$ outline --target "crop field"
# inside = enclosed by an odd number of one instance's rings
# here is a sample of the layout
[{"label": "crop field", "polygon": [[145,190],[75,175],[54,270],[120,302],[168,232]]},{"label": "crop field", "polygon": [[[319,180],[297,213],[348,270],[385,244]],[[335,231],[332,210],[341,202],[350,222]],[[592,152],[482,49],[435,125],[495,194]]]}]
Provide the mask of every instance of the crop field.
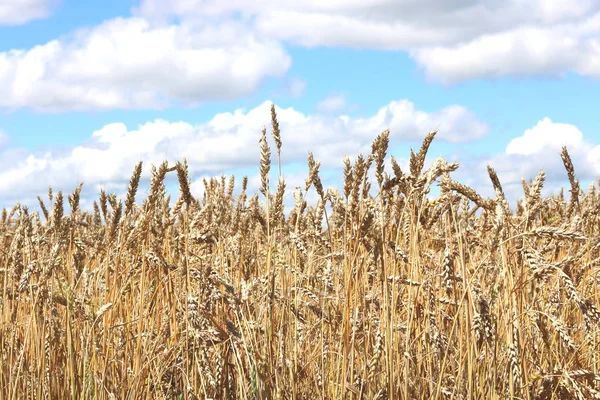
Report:
[{"label": "crop field", "polygon": [[[425,169],[426,153],[437,132],[428,133],[420,149],[411,152],[407,171],[388,153],[389,131],[382,132],[373,142],[371,154],[344,159],[343,186],[337,189],[322,187],[319,162],[309,153],[306,185],[293,191],[293,209],[285,208],[284,195],[290,191],[282,175],[280,155],[285,142],[272,107],[272,126],[261,131],[260,192],[250,194],[247,177],[209,179],[201,199],[191,195],[187,162],[153,166],[148,196],[139,204],[135,201],[143,164],[135,166],[126,199],[101,191],[90,212],[79,208],[81,185],[71,194],[51,191],[39,199],[40,213],[19,204],[3,211],[0,222],[0,301],[0,399],[600,399],[600,195],[597,184],[582,191],[566,147],[560,155],[571,187],[543,198],[544,172],[523,183],[522,199],[511,209],[493,165],[487,171],[496,195],[487,199],[451,177],[459,165],[438,159]],[[163,181],[168,174],[178,175],[179,197],[172,204]],[[429,191],[439,185],[439,196],[433,197]]]}]

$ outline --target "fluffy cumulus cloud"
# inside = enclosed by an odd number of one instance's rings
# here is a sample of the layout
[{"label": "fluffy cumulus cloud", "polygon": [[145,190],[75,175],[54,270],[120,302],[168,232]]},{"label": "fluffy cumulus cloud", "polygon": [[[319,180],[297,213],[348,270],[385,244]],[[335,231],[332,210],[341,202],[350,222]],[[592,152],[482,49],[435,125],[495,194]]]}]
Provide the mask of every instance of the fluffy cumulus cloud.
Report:
[{"label": "fluffy cumulus cloud", "polygon": [[[194,125],[184,122],[155,120],[137,127],[128,127],[121,123],[109,124],[94,132],[84,144],[62,151],[31,154],[24,150],[6,149],[0,153],[0,198],[13,201],[44,192],[49,184],[57,189],[75,187],[78,182],[85,182],[86,186],[94,188],[107,184],[124,191],[134,165],[141,160],[145,161],[144,178],[150,177],[149,164],[158,164],[167,159],[171,164],[186,157],[193,176],[208,176],[230,171],[257,167],[260,158],[258,141],[262,126],[270,127],[270,102],[266,102],[253,109],[218,114],[204,124]],[[307,152],[313,151],[316,159],[321,161],[324,169],[341,167],[344,155],[354,157],[360,153],[367,154],[374,138],[385,129],[391,129],[391,145],[422,139],[429,131],[440,128],[438,140],[457,143],[477,139],[486,134],[487,126],[466,109],[455,105],[430,113],[417,110],[408,100],[390,102],[371,116],[359,118],[344,116],[307,115],[291,108],[276,109],[283,140],[282,160],[285,164],[306,163]]]},{"label": "fluffy cumulus cloud", "polygon": [[[600,74],[600,2],[596,0],[581,0],[574,2],[535,0],[509,0],[500,2],[487,0],[374,0],[326,1],[266,0],[261,2],[202,0],[142,0],[129,17],[108,20],[96,26],[82,29],[27,49],[16,49],[0,52],[0,107],[12,109],[28,107],[43,111],[103,109],[161,108],[173,105],[194,106],[206,101],[236,98],[253,94],[267,77],[284,78],[291,65],[291,58],[284,46],[289,43],[304,46],[335,46],[406,51],[433,81],[453,83],[470,79],[503,76],[556,75],[569,71],[597,78]],[[47,16],[51,0],[12,0],[0,3],[0,24],[19,23]],[[284,91],[291,97],[301,96],[306,83],[297,79],[289,81]]]},{"label": "fluffy cumulus cloud", "polygon": [[271,39],[258,37],[235,21],[227,21],[194,28],[184,25],[154,25],[142,18],[117,18],[88,29],[83,29],[62,38],[25,50],[13,50],[0,53],[0,106],[9,108],[28,107],[44,111],[103,109],[159,108],[174,104],[194,105],[207,100],[231,99],[253,93],[267,76],[284,76],[292,61],[281,45]]},{"label": "fluffy cumulus cloud", "polygon": [[191,23],[200,23],[207,18],[222,18],[240,15],[255,31],[267,36],[306,46],[339,46],[408,51],[411,56],[425,71],[428,77],[438,82],[451,83],[474,78],[506,76],[555,75],[568,71],[596,77],[600,74],[600,3],[596,0],[583,0],[575,2],[537,0],[509,0],[500,2],[487,0],[460,0],[456,1],[434,0],[386,0],[316,1],[268,0],[261,2],[202,0],[176,0],[168,2],[157,0],[144,0],[136,12],[150,19],[161,20],[169,15],[180,17]]},{"label": "fluffy cumulus cloud", "polygon": [[434,46],[411,50],[410,54],[422,67],[429,78],[444,83],[450,83],[477,78],[498,78],[505,76],[525,77],[534,75],[557,76],[569,71],[573,71],[596,78],[600,77],[600,24],[598,22],[597,35],[591,37],[578,26],[570,24],[544,28],[534,27],[522,27],[498,33],[485,35],[468,42],[449,46]]},{"label": "fluffy cumulus cloud", "polygon": [[544,170],[546,174],[545,194],[553,192],[568,184],[566,172],[560,155],[562,146],[566,146],[573,163],[577,177],[581,181],[584,190],[583,183],[597,180],[600,175],[600,142],[590,140],[591,136],[586,137],[576,126],[570,124],[555,122],[548,118],[544,118],[536,123],[532,128],[528,129],[521,135],[511,140],[506,147],[504,152],[483,160],[467,162],[468,168],[458,171],[460,177],[468,181],[484,193],[488,195],[494,195],[487,175],[486,164],[490,165],[496,169],[506,192],[513,201],[519,198],[523,197],[521,179],[528,181],[536,176],[540,170]]},{"label": "fluffy cumulus cloud", "polygon": [[0,2],[0,25],[18,25],[26,23],[30,21],[47,17],[49,15],[51,2],[48,0],[4,0]]},{"label": "fluffy cumulus cloud", "polygon": [[576,126],[569,124],[552,122],[549,118],[544,118],[537,123],[534,127],[525,131],[523,135],[511,140],[506,148],[506,154],[525,155],[535,155],[548,149],[559,150],[562,146],[566,146],[570,148],[580,148],[584,142],[582,133]]}]

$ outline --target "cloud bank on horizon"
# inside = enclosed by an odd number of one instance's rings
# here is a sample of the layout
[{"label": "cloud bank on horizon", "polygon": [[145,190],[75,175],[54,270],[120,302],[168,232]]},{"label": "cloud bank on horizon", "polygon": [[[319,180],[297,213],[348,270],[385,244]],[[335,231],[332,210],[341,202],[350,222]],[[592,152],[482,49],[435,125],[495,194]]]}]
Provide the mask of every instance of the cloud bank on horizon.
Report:
[{"label": "cloud bank on horizon", "polygon": [[[439,128],[437,152],[463,164],[456,175],[479,189],[490,188],[484,172],[486,163],[493,165],[516,198],[522,177],[531,178],[542,168],[556,187],[565,179],[559,154],[561,145],[567,145],[582,181],[600,178],[600,133],[582,131],[579,125],[589,127],[594,114],[585,98],[569,100],[579,117],[568,121],[554,115],[548,97],[548,112],[527,115],[527,107],[521,107],[520,126],[507,133],[481,115],[482,103],[494,111],[495,118],[510,124],[510,100],[500,104],[492,92],[516,81],[528,86],[532,80],[567,87],[573,79],[584,80],[591,89],[600,77],[600,0],[584,0],[573,3],[536,0],[495,2],[488,0],[386,0],[314,1],[268,0],[260,2],[201,0],[144,1],[131,3],[128,13],[79,26],[76,13],[71,15],[72,28],[58,34],[51,28],[45,36],[41,29],[73,6],[69,0],[10,0],[0,5],[0,29],[5,35],[0,44],[0,107],[10,127],[0,122],[0,201],[6,205],[19,201],[27,203],[51,186],[68,190],[84,181],[91,197],[100,186],[124,192],[134,164],[143,159],[146,165],[144,176],[149,177],[148,164],[187,159],[198,191],[202,177],[235,171],[252,174],[257,166],[259,127],[270,124],[269,103],[275,101],[283,137],[283,161],[291,176],[300,176],[299,167],[311,150],[329,171],[339,170],[343,157],[369,153],[371,141],[383,130],[391,129],[391,148],[415,147],[428,132]],[[401,96],[386,89],[374,72],[356,76],[351,66],[335,74],[343,89],[318,78],[318,66],[332,62],[342,54],[358,64],[365,61],[363,51],[406,59],[398,73],[408,75],[419,85],[406,84]],[[57,141],[50,146],[37,146],[38,134],[28,139],[11,131],[19,124],[59,116],[65,121],[76,120],[82,115],[94,115],[99,124],[89,131],[73,130],[69,144]],[[420,107],[420,87],[461,100]],[[30,47],[13,46],[9,34],[15,29],[32,35]],[[217,109],[202,120],[186,120],[192,110]],[[50,137],[65,127],[40,125]],[[376,86],[380,95],[361,101],[361,96]],[[130,115],[145,116],[131,124]]]}]

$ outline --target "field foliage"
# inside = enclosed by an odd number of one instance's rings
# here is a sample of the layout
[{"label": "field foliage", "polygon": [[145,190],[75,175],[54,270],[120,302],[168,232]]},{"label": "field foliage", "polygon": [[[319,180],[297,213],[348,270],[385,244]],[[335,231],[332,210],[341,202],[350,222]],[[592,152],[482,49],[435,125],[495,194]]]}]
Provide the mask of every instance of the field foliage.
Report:
[{"label": "field foliage", "polygon": [[[510,208],[495,170],[487,167],[495,195],[488,199],[450,177],[459,165],[437,159],[425,170],[425,157],[436,132],[428,134],[418,152],[410,152],[410,167],[403,171],[394,158],[387,155],[389,132],[383,132],[373,141],[371,154],[344,160],[343,188],[324,188],[319,175],[320,163],[309,154],[306,184],[293,192],[294,208],[284,213],[285,177],[280,173],[282,138],[273,108],[271,134],[263,130],[260,142],[261,193],[248,193],[246,176],[236,190],[235,178],[209,179],[202,199],[191,195],[187,163],[153,166],[148,197],[139,205],[135,200],[143,164],[136,165],[126,199],[102,191],[91,212],[79,209],[81,185],[65,199],[61,191],[39,199],[40,213],[18,204],[2,213],[0,224],[0,350],[0,399],[203,399],[391,399],[600,398],[599,270],[600,266],[600,196],[597,185],[582,191],[566,147],[561,153],[571,189],[543,198],[544,171],[523,184],[523,197],[514,210]],[[181,190],[173,208],[163,182],[167,174],[177,174]],[[440,197],[429,196],[433,185],[440,185]],[[308,192],[316,193],[317,202],[306,204]]]}]

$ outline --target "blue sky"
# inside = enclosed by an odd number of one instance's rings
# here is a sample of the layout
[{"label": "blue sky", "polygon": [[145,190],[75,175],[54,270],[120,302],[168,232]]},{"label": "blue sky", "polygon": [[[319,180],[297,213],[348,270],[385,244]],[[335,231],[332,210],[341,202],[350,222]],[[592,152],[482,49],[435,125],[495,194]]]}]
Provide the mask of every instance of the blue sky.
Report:
[{"label": "blue sky", "polygon": [[30,204],[51,185],[57,190],[71,191],[82,180],[88,201],[102,188],[122,194],[136,161],[145,161],[144,176],[149,177],[149,164],[188,158],[195,191],[202,192],[201,177],[232,173],[249,175],[255,186],[261,125],[269,123],[269,102],[276,103],[283,134],[283,162],[289,189],[300,184],[305,176],[306,153],[313,150],[332,186],[337,186],[342,158],[368,152],[372,140],[384,129],[391,129],[391,153],[402,162],[430,130],[439,128],[438,137],[431,149],[430,163],[439,155],[462,164],[454,177],[491,196],[485,165],[494,165],[511,198],[520,196],[521,178],[532,179],[541,168],[548,173],[547,192],[566,184],[559,153],[561,145],[568,145],[579,177],[584,184],[600,178],[600,135],[596,109],[600,98],[600,0],[582,0],[572,4],[534,0],[492,2],[488,0],[428,1],[407,0],[315,1],[270,0],[259,3],[208,0],[136,1],[9,0],[0,7],[0,196],[0,205]]}]

